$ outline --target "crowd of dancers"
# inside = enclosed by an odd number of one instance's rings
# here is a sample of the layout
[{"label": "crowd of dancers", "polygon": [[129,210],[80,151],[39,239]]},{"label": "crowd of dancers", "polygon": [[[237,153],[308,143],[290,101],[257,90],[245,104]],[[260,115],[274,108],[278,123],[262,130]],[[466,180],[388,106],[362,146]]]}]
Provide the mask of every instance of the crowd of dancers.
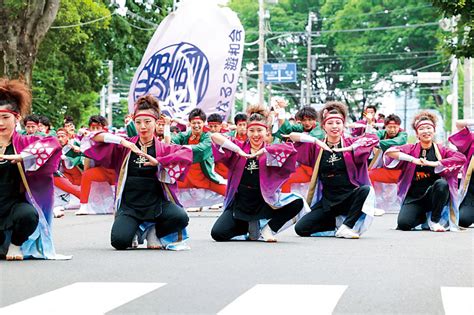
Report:
[{"label": "crowd of dancers", "polygon": [[[55,252],[52,236],[52,218],[62,216],[62,209],[54,205],[54,189],[76,196],[80,203],[77,214],[91,213],[89,198],[92,182],[104,182],[114,187],[114,221],[111,232],[111,245],[120,251],[143,244],[152,249],[189,250],[187,229],[190,218],[180,202],[180,194],[187,189],[207,190],[223,197],[223,211],[209,232],[214,241],[253,240],[276,242],[278,233],[293,225],[296,234],[303,237],[334,236],[340,238],[357,239],[369,228],[375,215],[381,215],[385,211],[375,207],[374,182],[397,184],[400,207],[396,228],[404,231],[423,229],[439,232],[464,230],[474,223],[474,182],[470,182],[473,166],[473,121],[457,121],[459,131],[450,136],[448,146],[436,142],[437,118],[431,113],[423,110],[414,117],[412,124],[417,139],[415,143],[407,143],[407,133],[400,127],[401,119],[393,114],[376,118],[376,107],[368,106],[361,121],[349,122],[347,106],[339,101],[327,102],[319,112],[311,107],[302,107],[293,119],[285,119],[285,102],[281,100],[269,109],[260,105],[250,106],[246,113],[237,113],[231,127],[217,114],[206,115],[199,107],[190,111],[186,122],[163,116],[157,99],[149,94],[138,98],[133,111],[125,120],[126,133],[112,133],[107,130],[108,121],[100,115],[91,116],[87,126],[76,131],[73,120],[67,116],[61,128],[54,131],[48,118],[28,114],[31,110],[31,92],[21,81],[2,78],[0,84],[0,250],[7,260],[20,260],[26,258],[69,259]],[[17,130],[21,121],[24,131]]]}]

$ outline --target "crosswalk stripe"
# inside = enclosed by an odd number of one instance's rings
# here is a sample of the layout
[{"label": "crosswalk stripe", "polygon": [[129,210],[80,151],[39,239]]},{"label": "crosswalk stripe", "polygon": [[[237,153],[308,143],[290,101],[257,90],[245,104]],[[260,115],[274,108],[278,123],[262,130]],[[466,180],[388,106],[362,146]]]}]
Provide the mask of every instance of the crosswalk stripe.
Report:
[{"label": "crosswalk stripe", "polygon": [[457,315],[462,315],[466,314],[470,315],[474,314],[474,287],[441,287],[441,292],[445,314],[448,315],[454,314]]},{"label": "crosswalk stripe", "polygon": [[0,310],[0,314],[58,314],[103,314],[148,293],[166,285],[166,283],[146,283],[102,282],[79,282],[25,300],[2,308]]},{"label": "crosswalk stripe", "polygon": [[333,311],[342,295],[348,286],[341,285],[288,285],[260,284],[254,286],[220,311],[218,315],[245,314],[323,314],[332,314]]}]

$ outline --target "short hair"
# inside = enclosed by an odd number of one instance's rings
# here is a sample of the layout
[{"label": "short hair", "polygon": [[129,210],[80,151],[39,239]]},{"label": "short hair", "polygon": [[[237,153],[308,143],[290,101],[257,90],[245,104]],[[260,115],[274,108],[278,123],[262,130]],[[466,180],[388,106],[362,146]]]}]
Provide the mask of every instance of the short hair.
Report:
[{"label": "short hair", "polygon": [[89,118],[88,126],[89,126],[93,123],[97,123],[104,127],[108,125],[107,119],[104,117],[100,115],[94,115]]},{"label": "short hair", "polygon": [[134,114],[135,116],[138,111],[145,110],[151,110],[157,118],[157,119],[161,116],[161,111],[159,107],[159,103],[157,99],[152,95],[151,94],[147,94],[140,97],[135,101],[134,108]]},{"label": "short hair", "polygon": [[237,122],[243,121],[247,121],[248,118],[246,114],[244,113],[237,113],[234,118],[234,124],[236,125],[239,123]]},{"label": "short hair", "polygon": [[320,119],[321,123],[328,114],[338,114],[342,115],[344,120],[346,120],[348,115],[348,110],[347,106],[343,103],[338,101],[330,101],[325,104],[321,110],[321,112]]},{"label": "short hair", "polygon": [[316,110],[313,107],[309,106],[304,106],[295,114],[295,118],[296,116],[298,120],[302,120],[305,118],[303,117],[308,117],[312,119],[317,120],[318,118],[318,114]]},{"label": "short hair", "polygon": [[373,112],[377,112],[377,107],[374,105],[369,105],[365,107],[365,111],[370,108],[371,108],[375,111]]},{"label": "short hair", "polygon": [[29,115],[24,118],[23,122],[26,126],[26,123],[31,121],[32,122],[33,122],[37,124],[39,124],[40,121],[38,116],[34,114],[30,115]]},{"label": "short hair", "polygon": [[222,123],[223,121],[223,119],[221,115],[216,113],[212,113],[214,114],[210,114],[207,118],[207,122],[215,122]]},{"label": "short hair", "polygon": [[50,119],[46,116],[42,115],[43,116],[39,116],[39,122],[45,126],[49,127],[49,128],[51,127],[51,123]]},{"label": "short hair", "polygon": [[384,125],[386,125],[390,123],[391,121],[395,121],[396,124],[401,125],[401,118],[398,116],[394,114],[391,114],[387,116],[384,121]]},{"label": "short hair", "polygon": [[419,123],[420,122],[424,120],[431,121],[436,127],[437,120],[437,116],[432,113],[428,111],[422,111],[416,115],[415,116],[413,119],[412,126],[413,129],[416,130],[416,127]]},{"label": "short hair", "polygon": [[64,115],[63,126],[67,123],[70,123],[74,124],[74,120],[72,116],[66,115],[65,117]]},{"label": "short hair", "polygon": [[195,108],[189,113],[188,118],[190,122],[193,118],[198,117],[205,122],[206,120],[206,115],[202,109],[199,108]]},{"label": "short hair", "polygon": [[175,133],[179,133],[181,130],[176,126],[171,126],[170,128],[170,132]]}]

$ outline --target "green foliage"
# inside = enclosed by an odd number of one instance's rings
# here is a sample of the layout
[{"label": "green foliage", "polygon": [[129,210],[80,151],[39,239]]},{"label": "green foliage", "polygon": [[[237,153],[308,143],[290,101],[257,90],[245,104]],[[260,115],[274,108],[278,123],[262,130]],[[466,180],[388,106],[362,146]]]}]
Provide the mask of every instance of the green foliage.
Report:
[{"label": "green foliage", "polygon": [[445,37],[446,45],[451,53],[458,57],[465,57],[470,58],[474,56],[474,2],[470,0],[431,0],[434,6],[438,7],[443,14],[448,18],[455,17],[459,18],[455,31],[455,40],[452,39],[452,34],[446,34]]}]

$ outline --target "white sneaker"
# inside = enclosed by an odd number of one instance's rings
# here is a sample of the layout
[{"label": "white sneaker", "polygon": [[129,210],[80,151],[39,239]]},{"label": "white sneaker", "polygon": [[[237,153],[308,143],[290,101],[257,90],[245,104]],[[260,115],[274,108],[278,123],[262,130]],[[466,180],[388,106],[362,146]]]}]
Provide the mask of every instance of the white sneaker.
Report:
[{"label": "white sneaker", "polygon": [[385,210],[378,208],[374,208],[375,212],[374,210],[374,215],[377,216],[382,216],[386,213]]},{"label": "white sneaker", "polygon": [[75,215],[85,215],[89,214],[88,208],[88,204],[81,204],[79,210],[75,212]]},{"label": "white sneaker", "polygon": [[360,237],[360,235],[352,229],[343,224],[339,228],[336,232],[335,237],[341,238],[352,239],[359,239]]},{"label": "white sneaker", "polygon": [[60,206],[53,208],[54,219],[55,218],[60,218],[64,216],[65,215],[65,211],[64,213],[65,208],[61,206]]},{"label": "white sneaker", "polygon": [[431,230],[435,232],[446,232],[446,230],[444,226],[443,226],[439,223],[433,223],[431,227]]},{"label": "white sneaker", "polygon": [[156,235],[156,230],[155,225],[148,230],[148,232],[146,238],[147,244],[147,248],[150,249],[163,249],[163,247],[159,239]]},{"label": "white sneaker", "polygon": [[6,255],[6,260],[11,260],[9,261],[16,260],[23,260],[23,255],[20,246],[17,246],[13,244],[10,244],[9,248],[8,246],[8,251]]},{"label": "white sneaker", "polygon": [[261,230],[260,233],[265,242],[277,242],[277,240],[275,237],[274,233],[271,229],[267,223]]}]

